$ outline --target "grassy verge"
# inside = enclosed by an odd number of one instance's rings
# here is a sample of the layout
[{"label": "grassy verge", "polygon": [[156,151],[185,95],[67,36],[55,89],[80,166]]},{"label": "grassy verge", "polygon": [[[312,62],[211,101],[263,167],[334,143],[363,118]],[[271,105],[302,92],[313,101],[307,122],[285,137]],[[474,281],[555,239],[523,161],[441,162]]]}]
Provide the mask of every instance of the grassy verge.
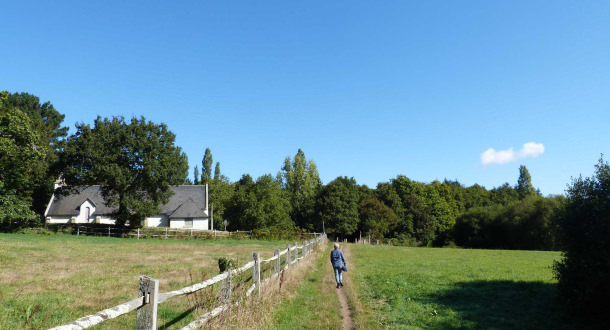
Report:
[{"label": "grassy verge", "polygon": [[537,328],[558,329],[580,327],[563,318],[563,308],[556,298],[555,282],[550,267],[561,255],[555,252],[445,249],[413,248],[359,245],[351,245],[353,270],[351,274],[357,294],[364,304],[366,312],[355,315],[361,326],[367,328],[410,328],[414,327],[431,328]]},{"label": "grassy verge", "polygon": [[[263,259],[273,255],[273,249],[285,247],[285,242],[278,242],[243,240],[208,240],[202,241],[142,240],[62,235],[41,236],[17,234],[0,234],[0,329],[17,328],[46,328],[70,322],[79,318],[136,298],[139,275],[146,275],[159,279],[161,292],[178,289],[218,274],[217,258],[227,256],[237,260],[239,266],[249,261],[253,252],[260,252]],[[195,313],[187,313],[193,303],[186,297],[160,305],[158,323],[161,328],[178,328],[193,320]],[[98,329],[132,328],[135,324],[135,312],[101,324]]]},{"label": "grassy verge", "polygon": [[330,244],[316,259],[312,270],[307,273],[296,290],[296,294],[286,300],[274,311],[273,318],[273,323],[269,328],[280,329],[341,329],[341,321],[340,308],[335,287],[334,276],[328,258],[330,251]]}]

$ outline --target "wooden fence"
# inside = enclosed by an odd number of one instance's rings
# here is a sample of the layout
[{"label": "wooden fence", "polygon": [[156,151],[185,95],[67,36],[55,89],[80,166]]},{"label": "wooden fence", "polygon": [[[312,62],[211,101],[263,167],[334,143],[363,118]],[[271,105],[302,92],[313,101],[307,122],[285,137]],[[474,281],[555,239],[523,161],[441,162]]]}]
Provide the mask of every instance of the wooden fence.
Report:
[{"label": "wooden fence", "polygon": [[159,238],[163,239],[176,238],[205,238],[238,236],[242,235],[246,237],[250,235],[251,231],[227,231],[199,229],[181,228],[158,228],[146,227],[137,229],[125,228],[119,228],[111,226],[93,226],[86,224],[72,224],[68,225],[49,225],[59,228],[70,228],[71,232],[76,235],[116,237],[129,237],[138,239],[143,238]]},{"label": "wooden fence", "polygon": [[[95,314],[86,316],[67,324],[52,328],[51,330],[85,329],[110,319],[115,318],[133,311],[137,309],[137,322],[135,326],[138,330],[143,329],[157,329],[157,311],[158,305],[172,299],[194,293],[221,281],[220,301],[223,303],[181,329],[196,329],[212,318],[226,310],[232,305],[239,304],[239,300],[233,304],[231,294],[232,281],[235,276],[252,268],[252,284],[245,293],[246,298],[254,292],[261,293],[261,289],[265,283],[280,276],[282,271],[295,266],[301,260],[308,257],[318,246],[326,240],[326,235],[322,234],[313,239],[303,241],[302,245],[288,244],[284,250],[274,249],[274,256],[262,261],[258,252],[253,253],[253,260],[236,269],[231,269],[210,279],[181,289],[163,293],[159,293],[159,280],[146,276],[140,276],[139,281],[138,298],[122,304],[103,310]],[[265,279],[261,279],[261,264],[273,262],[272,272],[270,276]],[[284,264],[281,268],[281,255],[286,255]],[[302,252],[299,257],[299,248]]]}]

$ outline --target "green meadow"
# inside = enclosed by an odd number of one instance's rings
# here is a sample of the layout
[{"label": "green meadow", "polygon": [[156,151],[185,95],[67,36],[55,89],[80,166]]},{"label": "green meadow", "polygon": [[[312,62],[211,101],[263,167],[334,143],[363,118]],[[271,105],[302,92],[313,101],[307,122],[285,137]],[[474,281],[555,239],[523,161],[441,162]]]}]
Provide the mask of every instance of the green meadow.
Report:
[{"label": "green meadow", "polygon": [[416,328],[493,328],[548,329],[581,328],[565,318],[564,308],[557,299],[556,282],[553,277],[551,265],[562,256],[557,252],[455,249],[413,248],[350,244],[352,270],[350,275],[365,312],[355,315],[361,324],[383,328],[401,329]]}]

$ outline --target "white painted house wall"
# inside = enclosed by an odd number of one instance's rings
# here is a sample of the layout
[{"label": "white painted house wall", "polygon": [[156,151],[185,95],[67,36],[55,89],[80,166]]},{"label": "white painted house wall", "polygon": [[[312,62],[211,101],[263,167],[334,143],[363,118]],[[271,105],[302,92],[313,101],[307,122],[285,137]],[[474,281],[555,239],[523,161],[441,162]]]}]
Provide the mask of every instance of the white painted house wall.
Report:
[{"label": "white painted house wall", "polygon": [[171,219],[170,224],[170,228],[175,228],[196,229],[201,229],[208,230],[209,228],[208,223],[208,219],[206,218],[193,218],[192,221],[192,226],[186,226],[185,221],[185,219]]},{"label": "white painted house wall", "polygon": [[93,215],[96,209],[94,205],[88,200],[86,200],[80,207],[79,214],[76,218],[76,223],[90,223],[94,222],[95,218]]},{"label": "white painted house wall", "polygon": [[168,217],[163,215],[156,215],[158,216],[148,217],[144,220],[144,226],[147,227],[169,227],[169,224]]}]

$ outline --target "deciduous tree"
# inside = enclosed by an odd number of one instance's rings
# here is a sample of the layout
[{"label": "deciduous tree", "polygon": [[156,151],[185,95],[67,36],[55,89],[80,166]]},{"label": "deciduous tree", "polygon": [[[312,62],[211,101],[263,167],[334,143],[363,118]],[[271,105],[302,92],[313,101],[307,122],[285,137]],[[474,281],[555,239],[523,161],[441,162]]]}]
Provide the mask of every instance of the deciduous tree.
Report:
[{"label": "deciduous tree", "polygon": [[337,234],[343,237],[347,235],[351,235],[356,232],[359,220],[358,207],[359,197],[357,184],[354,178],[338,177],[323,188],[317,201],[317,207],[319,219],[323,223],[328,232]]},{"label": "deciduous tree", "polygon": [[200,179],[201,184],[206,184],[210,183],[212,176],[212,172],[213,156],[212,156],[210,148],[206,148],[204,156],[202,160],[202,166],[201,181]]},{"label": "deciduous tree", "polygon": [[16,93],[0,92],[0,107],[5,114],[10,108],[19,112],[22,121],[27,117],[28,133],[35,135],[37,140],[34,146],[38,154],[35,158],[28,161],[27,165],[19,168],[27,178],[25,185],[21,187],[14,187],[16,194],[28,200],[34,210],[40,215],[44,213],[54,187],[53,183],[61,171],[58,165],[59,153],[62,148],[63,142],[69,128],[61,126],[65,115],[59,113],[50,102],[41,103],[39,97],[26,93]]},{"label": "deciduous tree", "polygon": [[303,151],[299,149],[293,160],[289,156],[285,159],[284,164],[278,176],[282,183],[282,187],[287,191],[292,208],[291,217],[298,226],[310,230],[314,230],[314,224],[313,222],[315,214],[314,210],[315,204],[315,199],[321,187],[321,183],[316,164],[311,160],[307,160]]},{"label": "deciduous tree", "polygon": [[578,313],[610,321],[610,316],[607,311],[607,300],[610,295],[610,283],[609,279],[610,267],[610,165],[601,158],[595,168],[595,173],[592,177],[586,178],[581,177],[574,179],[567,191],[567,204],[563,221],[561,222],[563,255],[563,259],[554,266],[555,274],[559,281],[558,285],[561,293]]},{"label": "deciduous tree", "polygon": [[391,228],[395,227],[396,216],[393,210],[381,201],[373,197],[369,197],[361,201],[358,206],[360,222],[360,228],[363,233],[370,233],[372,239],[381,239],[385,237]]},{"label": "deciduous tree", "polygon": [[264,175],[260,177],[254,183],[249,175],[243,177],[236,185],[236,189],[228,208],[224,213],[229,220],[230,228],[236,230],[269,229],[288,230],[293,228],[293,224],[289,216],[290,206],[288,201],[285,197],[280,185],[280,182],[270,175]]},{"label": "deciduous tree", "polygon": [[102,185],[101,191],[107,205],[119,207],[114,215],[118,226],[123,226],[129,220],[131,225],[139,225],[142,218],[158,213],[158,204],[167,202],[172,193],[169,186],[183,183],[188,175],[188,165],[186,156],[179,147],[174,145],[175,135],[163,124],[156,124],[141,118],[133,118],[127,123],[123,117],[104,118],[98,117],[92,126],[82,123],[76,125],[77,132],[68,139],[63,160],[65,167],[64,176],[66,183],[73,186],[90,185]]},{"label": "deciduous tree", "polygon": [[518,194],[520,199],[524,199],[529,195],[536,194],[536,190],[533,186],[531,182],[531,177],[525,165],[520,165],[519,172],[519,177],[515,188]]}]

